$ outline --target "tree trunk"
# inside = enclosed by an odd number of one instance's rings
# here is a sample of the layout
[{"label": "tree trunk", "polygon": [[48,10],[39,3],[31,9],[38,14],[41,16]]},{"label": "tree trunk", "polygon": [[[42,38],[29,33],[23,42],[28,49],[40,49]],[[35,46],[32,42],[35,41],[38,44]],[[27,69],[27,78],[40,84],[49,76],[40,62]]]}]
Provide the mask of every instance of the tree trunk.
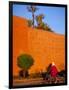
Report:
[{"label": "tree trunk", "polygon": [[29,73],[28,75],[28,70],[23,70],[25,69],[19,71],[19,77],[21,78],[25,77],[24,78],[28,77]]},{"label": "tree trunk", "polygon": [[34,27],[34,12],[32,12],[33,22],[33,29]]},{"label": "tree trunk", "polygon": [[19,73],[19,77],[22,78],[23,78],[23,70],[20,70]]},{"label": "tree trunk", "polygon": [[24,70],[23,75],[25,79],[26,76],[26,70]]}]

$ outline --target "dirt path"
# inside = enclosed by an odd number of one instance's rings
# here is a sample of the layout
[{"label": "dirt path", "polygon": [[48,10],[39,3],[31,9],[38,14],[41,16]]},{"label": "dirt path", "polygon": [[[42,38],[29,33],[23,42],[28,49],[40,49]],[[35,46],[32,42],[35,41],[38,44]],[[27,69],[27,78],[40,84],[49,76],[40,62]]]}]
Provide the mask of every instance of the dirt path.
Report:
[{"label": "dirt path", "polygon": [[[47,84],[51,84],[53,83],[46,80],[41,79],[43,78],[38,78],[36,79],[27,79],[15,80],[13,82],[13,86],[19,86],[32,85],[40,85]],[[61,84],[62,83],[64,83],[64,82],[63,78],[59,78],[59,82],[57,82]]]}]

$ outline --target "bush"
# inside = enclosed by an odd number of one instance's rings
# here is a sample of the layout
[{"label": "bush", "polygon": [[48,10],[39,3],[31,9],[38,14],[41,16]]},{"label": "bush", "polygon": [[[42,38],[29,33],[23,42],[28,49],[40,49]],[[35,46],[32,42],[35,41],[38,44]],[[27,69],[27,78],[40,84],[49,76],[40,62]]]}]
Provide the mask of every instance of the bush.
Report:
[{"label": "bush", "polygon": [[33,21],[32,20],[28,20],[28,26],[31,27],[33,26]]},{"label": "bush", "polygon": [[63,70],[59,72],[58,75],[62,77],[66,76],[65,75],[65,70]]},{"label": "bush", "polygon": [[42,29],[47,31],[54,32],[52,30],[47,24],[43,23],[42,24]]},{"label": "bush", "polygon": [[53,31],[48,25],[43,22],[42,22],[36,27],[39,29],[44,29],[42,30],[53,32]]}]

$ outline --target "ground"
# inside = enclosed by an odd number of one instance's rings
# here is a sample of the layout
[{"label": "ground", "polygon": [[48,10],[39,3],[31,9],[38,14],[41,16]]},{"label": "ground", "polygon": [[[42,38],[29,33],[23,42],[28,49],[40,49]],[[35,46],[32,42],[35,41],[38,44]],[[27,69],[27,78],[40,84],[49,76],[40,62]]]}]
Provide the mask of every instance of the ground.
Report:
[{"label": "ground", "polygon": [[56,81],[54,83],[52,79],[52,78],[49,80],[43,80],[43,78],[28,78],[18,79],[14,79],[13,82],[13,86],[19,86],[32,85],[41,85],[54,84],[62,84],[63,83],[64,85],[65,81],[65,78],[63,77],[57,77]]}]

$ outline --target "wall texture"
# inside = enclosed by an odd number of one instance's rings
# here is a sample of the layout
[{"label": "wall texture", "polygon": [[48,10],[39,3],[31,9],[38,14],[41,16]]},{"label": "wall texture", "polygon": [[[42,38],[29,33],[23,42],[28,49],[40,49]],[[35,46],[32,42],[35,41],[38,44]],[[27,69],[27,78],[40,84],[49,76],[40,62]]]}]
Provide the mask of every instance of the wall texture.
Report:
[{"label": "wall texture", "polygon": [[55,62],[56,66],[57,67],[59,71],[65,69],[65,36],[63,35],[58,34],[51,32],[41,30],[30,28],[27,26],[27,21],[24,19],[14,16],[13,19],[13,74],[16,75],[18,74],[19,70],[18,66],[17,65],[17,58],[20,54],[25,53],[32,55],[32,58],[33,56],[35,63],[34,61],[34,65],[30,68],[29,73],[34,73],[40,71],[38,72],[42,71],[45,71],[49,64],[53,62]]}]

